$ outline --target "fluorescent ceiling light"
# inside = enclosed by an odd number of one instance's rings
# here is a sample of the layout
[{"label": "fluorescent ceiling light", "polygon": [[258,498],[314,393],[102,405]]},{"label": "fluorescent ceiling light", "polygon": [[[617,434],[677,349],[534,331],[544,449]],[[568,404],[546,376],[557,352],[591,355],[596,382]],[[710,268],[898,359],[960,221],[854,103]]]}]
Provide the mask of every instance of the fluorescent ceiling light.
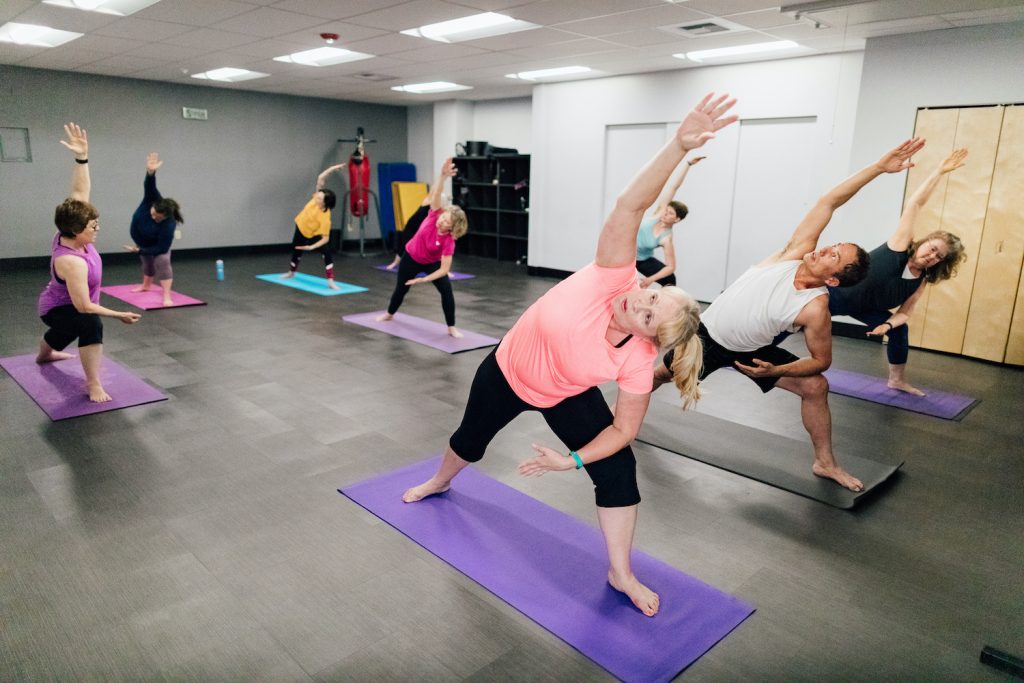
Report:
[{"label": "fluorescent ceiling light", "polygon": [[273,58],[276,61],[293,63],[311,66],[326,66],[366,59],[375,56],[369,54],[351,51],[344,49],[332,47],[322,47]]},{"label": "fluorescent ceiling light", "polygon": [[674,54],[673,57],[699,62],[709,59],[766,52],[770,52],[800,48],[801,46],[793,41],[785,40],[711,49]]},{"label": "fluorescent ceiling light", "polygon": [[265,73],[230,67],[226,67],[191,75],[192,78],[230,82],[235,82],[256,79],[269,76],[269,74]]},{"label": "fluorescent ceiling light", "polygon": [[413,84],[402,86],[393,86],[391,89],[395,91],[421,94],[472,89],[470,86],[461,85],[449,82],[440,81],[438,82],[432,82]]},{"label": "fluorescent ceiling light", "polygon": [[0,26],[0,42],[5,42],[40,47],[56,47],[82,36],[84,34],[54,29],[44,26],[10,22]]},{"label": "fluorescent ceiling light", "polygon": [[515,79],[532,80],[584,73],[592,71],[589,67],[581,66],[570,66],[564,67],[521,72],[514,74],[507,74],[506,77]]},{"label": "fluorescent ceiling light", "polygon": [[48,4],[87,11],[92,11],[119,16],[127,16],[154,4],[160,0],[43,0],[43,4]]},{"label": "fluorescent ceiling light", "polygon": [[491,12],[487,12],[458,19],[426,25],[415,29],[402,30],[402,34],[448,43],[465,41],[505,34],[530,29],[537,28],[538,24],[517,20],[506,15]]}]

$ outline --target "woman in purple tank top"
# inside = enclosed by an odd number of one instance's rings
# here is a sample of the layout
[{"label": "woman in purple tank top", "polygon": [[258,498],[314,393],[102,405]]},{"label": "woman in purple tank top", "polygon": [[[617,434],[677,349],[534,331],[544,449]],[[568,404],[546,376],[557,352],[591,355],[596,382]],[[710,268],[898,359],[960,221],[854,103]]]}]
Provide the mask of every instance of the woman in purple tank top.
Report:
[{"label": "woman in purple tank top", "polygon": [[51,247],[50,280],[38,299],[38,312],[48,329],[40,342],[37,363],[43,363],[64,360],[74,357],[62,350],[78,338],[80,358],[86,379],[86,389],[91,402],[111,401],[111,397],[104,389],[100,380],[100,369],[102,358],[102,323],[99,316],[116,318],[127,324],[136,323],[140,317],[138,313],[113,311],[98,304],[102,273],[102,261],[94,246],[99,229],[98,211],[89,201],[91,185],[88,166],[88,147],[86,131],[73,123],[64,125],[68,141],[60,140],[75,156],[71,195],[56,208],[54,221],[58,230]]}]

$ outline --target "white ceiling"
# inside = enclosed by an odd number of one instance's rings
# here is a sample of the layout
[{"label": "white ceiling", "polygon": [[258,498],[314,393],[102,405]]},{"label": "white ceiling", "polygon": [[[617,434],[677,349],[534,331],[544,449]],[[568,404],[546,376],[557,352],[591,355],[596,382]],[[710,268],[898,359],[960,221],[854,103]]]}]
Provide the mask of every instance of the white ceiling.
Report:
[{"label": "white ceiling", "polygon": [[[674,53],[783,39],[796,41],[813,54],[863,49],[864,38],[973,25],[1024,20],[1024,0],[819,0],[811,6],[840,5],[835,9],[819,9],[800,18],[779,9],[803,0],[432,0],[165,0],[124,18],[43,4],[33,0],[0,1],[0,23],[13,21],[84,33],[83,37],[52,49],[0,43],[0,63],[22,66],[266,92],[394,104],[410,104],[453,98],[476,100],[529,95],[532,85],[505,78],[506,73],[579,64],[595,69],[591,77],[698,67],[670,56]],[[484,11],[497,11],[541,26],[537,29],[449,45],[398,33],[403,30]],[[373,59],[327,67],[310,67],[272,61],[273,57],[325,45],[319,33],[339,33],[338,46],[375,55]],[[739,25],[743,29],[719,35],[691,38],[660,29],[718,17]],[[271,73],[271,77],[231,85],[193,79],[189,74],[227,66]],[[390,86],[445,79],[474,87],[470,90],[432,95],[395,93]],[[373,83],[358,74],[385,76],[390,79]]]}]

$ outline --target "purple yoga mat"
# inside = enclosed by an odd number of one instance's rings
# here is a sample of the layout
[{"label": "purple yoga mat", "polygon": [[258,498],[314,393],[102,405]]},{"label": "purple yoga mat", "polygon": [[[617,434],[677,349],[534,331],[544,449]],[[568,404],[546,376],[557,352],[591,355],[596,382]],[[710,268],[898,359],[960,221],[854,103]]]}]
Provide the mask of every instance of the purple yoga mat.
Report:
[{"label": "purple yoga mat", "polygon": [[888,388],[886,379],[838,369],[830,369],[825,374],[832,393],[858,398],[915,412],[952,420],[961,419],[979,401],[971,397],[930,389],[924,389],[928,395],[921,397]]},{"label": "purple yoga mat", "polygon": [[50,418],[54,421],[159,401],[167,400],[167,396],[147,383],[113,360],[104,356],[100,370],[100,377],[104,388],[113,400],[101,404],[89,401],[85,388],[84,372],[78,358],[43,364],[36,364],[34,354],[1,358],[0,364]]},{"label": "purple yoga mat", "polygon": [[[449,279],[453,281],[470,279],[475,278],[475,275],[462,273],[451,271],[448,275]],[[396,272],[396,270],[389,270],[386,264],[374,266],[375,269],[392,274]],[[422,277],[427,274],[424,272],[418,274],[417,277]]]},{"label": "purple yoga mat", "polygon": [[[661,611],[653,618],[644,617],[625,596],[607,585],[607,557],[602,535],[599,530],[490,478],[471,467],[460,473],[449,492],[407,505],[400,500],[403,490],[427,480],[437,469],[437,457],[343,488],[339,491],[499,597],[624,681],[668,681],[726,636],[754,611],[752,607],[638,551],[633,552],[634,572],[661,597]],[[580,482],[578,495],[590,495],[590,485]]]},{"label": "purple yoga mat", "polygon": [[448,353],[455,353],[482,348],[498,344],[498,339],[459,328],[465,337],[457,339],[448,335],[447,325],[400,313],[396,313],[392,320],[378,323],[375,319],[386,311],[380,310],[371,312],[342,316],[344,321],[417,342]]},{"label": "purple yoga mat", "polygon": [[125,285],[107,286],[101,288],[101,292],[126,302],[138,308],[145,310],[202,305],[206,305],[206,302],[175,292],[171,291],[172,306],[164,306],[163,301],[162,289],[156,283],[150,291],[140,292],[132,292],[131,290],[139,285],[136,284]]}]

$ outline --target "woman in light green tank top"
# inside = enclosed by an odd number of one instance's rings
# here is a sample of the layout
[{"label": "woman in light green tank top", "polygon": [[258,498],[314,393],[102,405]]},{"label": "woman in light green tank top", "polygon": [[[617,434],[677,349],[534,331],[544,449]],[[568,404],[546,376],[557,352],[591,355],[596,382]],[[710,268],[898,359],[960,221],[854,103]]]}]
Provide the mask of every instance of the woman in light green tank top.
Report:
[{"label": "woman in light green tank top", "polygon": [[[671,286],[677,284],[674,272],[676,267],[674,246],[672,242],[672,229],[674,225],[684,219],[689,211],[686,205],[673,199],[685,179],[690,167],[702,160],[705,156],[699,156],[687,161],[666,183],[651,215],[641,223],[637,241],[637,270],[646,277],[641,280],[640,287],[645,288],[656,282],[663,286]],[[661,247],[664,252],[664,262],[654,257],[654,249]]]}]

